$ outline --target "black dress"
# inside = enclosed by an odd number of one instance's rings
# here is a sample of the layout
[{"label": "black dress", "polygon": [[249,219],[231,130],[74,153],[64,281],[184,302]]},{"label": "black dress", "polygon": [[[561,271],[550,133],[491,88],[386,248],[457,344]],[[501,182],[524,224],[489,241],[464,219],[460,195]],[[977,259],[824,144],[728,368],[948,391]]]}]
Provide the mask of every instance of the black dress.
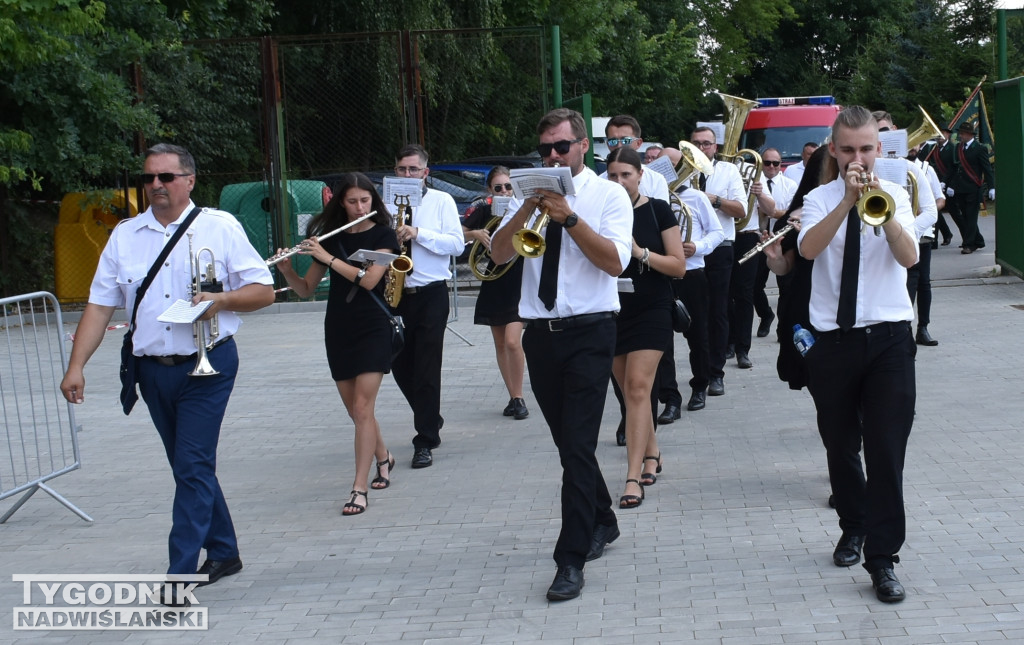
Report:
[{"label": "black dress", "polygon": [[[615,354],[620,355],[643,349],[667,350],[672,337],[671,307],[674,300],[670,277],[644,266],[642,273],[640,261],[633,257],[621,277],[633,279],[634,293],[620,292],[620,311],[617,321],[617,337]],[[634,209],[633,236],[639,246],[648,249],[653,253],[664,254],[665,250],[661,234],[665,230],[678,225],[669,204],[662,200],[650,199],[646,203]]]},{"label": "black dress", "polygon": [[[809,321],[809,303],[813,262],[802,257],[796,249],[795,254],[795,264],[790,273],[784,295],[780,296],[778,307],[779,325],[781,335],[777,365],[777,371],[780,379],[789,383],[790,389],[798,390],[808,385],[808,373],[804,358],[796,348],[792,340],[792,329],[795,324],[800,324],[802,328],[814,332]],[[798,231],[792,230],[782,239],[782,253],[797,248]]]},{"label": "black dress", "polygon": [[[494,280],[482,281],[477,300],[474,318],[474,324],[490,326],[501,326],[513,322],[520,321],[519,312],[523,266],[521,259],[517,258],[505,274]],[[492,217],[491,204],[482,200],[468,209],[462,223],[467,229],[474,230],[483,229]]]},{"label": "black dress", "polygon": [[[331,269],[330,287],[324,329],[326,352],[333,381],[350,380],[362,373],[389,373],[391,366],[391,332],[388,317],[366,289],[354,286],[353,282]],[[355,233],[342,233],[324,241],[323,248],[340,259],[362,249],[372,250],[389,249],[396,253],[399,245],[393,229],[378,224],[364,231]],[[384,279],[374,289],[380,297],[383,293]],[[354,287],[355,293],[350,302],[346,302]],[[354,267],[360,264],[350,262]]]}]

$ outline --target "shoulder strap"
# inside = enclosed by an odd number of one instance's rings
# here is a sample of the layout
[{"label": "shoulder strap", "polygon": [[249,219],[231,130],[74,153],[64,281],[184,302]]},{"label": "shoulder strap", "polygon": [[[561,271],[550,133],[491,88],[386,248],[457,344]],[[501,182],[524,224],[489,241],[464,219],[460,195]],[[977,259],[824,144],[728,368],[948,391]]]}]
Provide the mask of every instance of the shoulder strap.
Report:
[{"label": "shoulder strap", "polygon": [[202,210],[198,205],[189,214],[162,249],[137,291],[132,313],[129,324],[129,331],[133,332],[135,328],[135,321],[140,302],[148,289],[166,258],[179,240]]}]

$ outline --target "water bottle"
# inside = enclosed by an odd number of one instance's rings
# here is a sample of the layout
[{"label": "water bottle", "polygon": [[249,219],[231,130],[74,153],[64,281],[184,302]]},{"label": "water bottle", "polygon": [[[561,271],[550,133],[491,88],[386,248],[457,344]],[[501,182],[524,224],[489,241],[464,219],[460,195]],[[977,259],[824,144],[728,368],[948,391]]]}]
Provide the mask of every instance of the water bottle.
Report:
[{"label": "water bottle", "polygon": [[793,341],[796,348],[801,355],[805,356],[808,351],[815,342],[815,339],[811,332],[803,328],[797,323],[793,328]]}]

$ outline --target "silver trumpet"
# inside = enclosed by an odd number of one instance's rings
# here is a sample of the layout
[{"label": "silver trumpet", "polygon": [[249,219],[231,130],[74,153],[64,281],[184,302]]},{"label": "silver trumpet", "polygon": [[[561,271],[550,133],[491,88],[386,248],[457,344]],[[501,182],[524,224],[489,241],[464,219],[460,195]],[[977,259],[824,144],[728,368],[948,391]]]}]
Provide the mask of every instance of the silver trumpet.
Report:
[{"label": "silver trumpet", "polygon": [[[188,230],[190,262],[193,274],[193,279],[191,287],[191,296],[195,297],[203,292],[204,284],[210,292],[219,292],[223,289],[221,283],[216,280],[215,271],[215,259],[212,249],[205,247],[201,248],[197,253],[193,253],[193,232]],[[200,320],[193,321],[193,336],[195,345],[197,349],[197,359],[195,367],[188,375],[193,376],[212,376],[220,373],[210,363],[207,353],[219,335],[219,329],[218,316],[215,315],[210,322],[210,337],[208,341],[204,322]],[[201,264],[201,256],[205,251],[209,256],[205,282]]]},{"label": "silver trumpet", "polygon": [[773,235],[767,239],[759,243],[740,258],[737,264],[742,264],[754,257],[760,252],[786,235],[787,233],[795,228],[793,224],[788,224]]}]

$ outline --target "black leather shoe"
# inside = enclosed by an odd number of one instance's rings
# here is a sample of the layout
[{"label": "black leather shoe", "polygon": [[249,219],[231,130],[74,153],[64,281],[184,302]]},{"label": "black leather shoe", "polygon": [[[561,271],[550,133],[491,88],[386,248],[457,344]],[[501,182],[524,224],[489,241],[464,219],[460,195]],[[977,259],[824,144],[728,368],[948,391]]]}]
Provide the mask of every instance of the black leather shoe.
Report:
[{"label": "black leather shoe", "polygon": [[432,465],[432,452],[430,448],[417,448],[414,452],[411,464],[412,468],[417,469],[429,467]]},{"label": "black leather shoe", "polygon": [[939,343],[931,337],[926,326],[919,326],[916,335],[915,340],[918,345],[929,346],[937,346]]},{"label": "black leather shoe", "polygon": [[735,357],[735,346],[731,344],[727,346],[727,349],[725,356],[726,359],[731,359]]},{"label": "black leather shoe", "polygon": [[586,557],[587,562],[600,558],[603,554],[606,545],[613,543],[621,534],[617,525],[598,525],[594,531],[590,548]]},{"label": "black leather shoe", "polygon": [[235,574],[242,570],[243,566],[242,562],[239,557],[228,560],[220,561],[207,559],[199,569],[197,573],[201,575],[205,574],[209,576],[207,582],[198,582],[196,586],[200,587],[212,584],[216,582],[223,577]]},{"label": "black leather shoe", "polygon": [[626,446],[625,420],[623,417],[620,422],[616,432],[616,442],[618,446]]},{"label": "black leather shoe", "polygon": [[966,246],[961,249],[961,254],[972,254],[975,250],[974,246],[973,247]]},{"label": "black leather shoe", "polygon": [[759,319],[761,320],[756,334],[758,338],[763,338],[769,336],[771,325],[775,319],[774,313],[771,313],[769,317]]},{"label": "black leather shoe", "polygon": [[529,412],[524,399],[520,398],[513,398],[513,408],[514,406],[513,415],[515,420],[522,420],[528,418]]},{"label": "black leather shoe", "polygon": [[882,568],[871,573],[872,583],[876,593],[876,596],[880,601],[888,603],[894,603],[903,601],[906,596],[905,590],[895,574],[893,568]]},{"label": "black leather shoe", "polygon": [[709,383],[707,394],[710,396],[721,396],[725,394],[723,378],[721,377],[711,377]]},{"label": "black leather shoe", "polygon": [[742,369],[749,369],[753,367],[753,365],[748,356],[746,352],[737,352],[736,358],[738,367]]},{"label": "black leather shoe", "polygon": [[514,412],[514,406],[515,400],[514,398],[510,398],[509,402],[502,412],[503,416],[513,416]]},{"label": "black leather shoe", "polygon": [[694,390],[688,402],[687,407],[687,411],[695,411],[704,409],[706,401],[706,394],[704,390]]},{"label": "black leather shoe", "polygon": [[657,420],[659,425],[664,425],[671,424],[673,421],[681,418],[681,411],[679,406],[672,404],[666,404],[664,410]]},{"label": "black leather shoe", "polygon": [[548,590],[546,596],[548,600],[555,601],[560,601],[572,599],[578,597],[584,584],[584,578],[582,569],[571,566],[559,566],[555,578]]},{"label": "black leather shoe", "polygon": [[851,535],[844,532],[837,544],[833,554],[833,560],[835,565],[839,567],[850,567],[860,562],[861,558],[861,553],[865,539],[864,536]]}]

